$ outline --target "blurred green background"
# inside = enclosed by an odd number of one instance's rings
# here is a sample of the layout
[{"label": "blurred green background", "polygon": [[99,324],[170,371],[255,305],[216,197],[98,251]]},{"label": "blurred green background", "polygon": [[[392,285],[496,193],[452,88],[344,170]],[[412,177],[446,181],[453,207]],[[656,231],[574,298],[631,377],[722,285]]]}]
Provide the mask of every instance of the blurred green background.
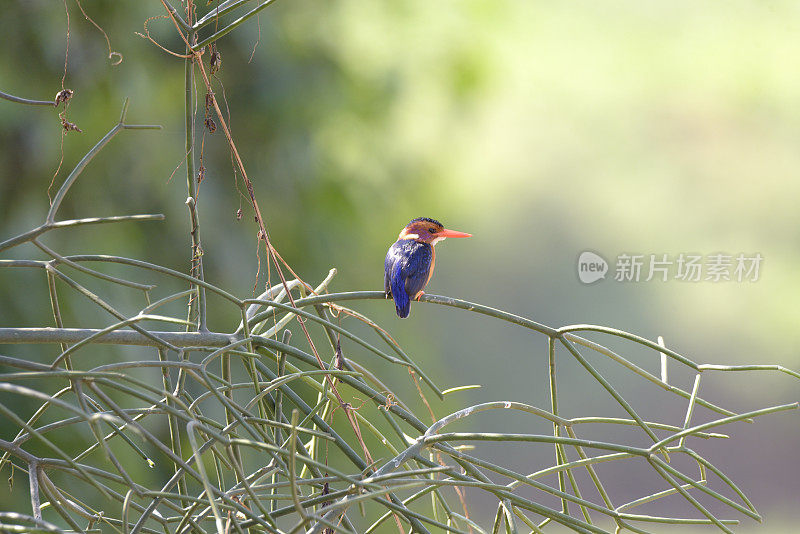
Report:
[{"label": "blurred green background", "polygon": [[[476,237],[440,244],[436,274],[427,290],[495,306],[553,326],[575,323],[603,324],[656,339],[701,363],[774,363],[800,369],[798,306],[800,147],[800,4],[793,1],[626,1],[586,2],[452,1],[315,2],[283,0],[217,43],[224,62],[218,77],[230,112],[230,123],[277,250],[312,285],[337,267],[333,291],[381,289],[383,253],[409,218],[427,215]],[[85,9],[106,31],[124,62],[111,67],[104,38],[70,2],[70,51],[66,87],[75,90],[68,117],[84,131],[64,137],[64,165],[56,184],[116,121],[124,97],[131,97],[130,122],[163,124],[163,132],[122,132],[91,164],[65,201],[60,218],[163,212],[167,222],[100,226],[46,237],[45,241],[62,253],[96,252],[136,257],[187,271],[189,251],[185,174],[183,160],[183,64],[136,35],[145,19],[163,13],[159,2],[82,1]],[[383,324],[443,388],[480,382],[484,388],[457,395],[438,414],[476,402],[510,399],[548,407],[545,339],[451,309],[415,304],[409,320],[397,321],[390,303],[373,301],[356,306]],[[793,412],[730,428],[736,439],[717,446],[710,458],[740,484],[767,518],[764,527],[745,522],[739,532],[787,532],[798,518],[800,419]],[[60,125],[55,110],[0,102],[0,240],[40,224],[48,207],[46,191],[60,156]],[[224,136],[206,134],[200,208],[206,279],[242,297],[252,294],[257,267],[256,228],[246,200],[237,191]],[[0,89],[27,98],[50,99],[60,88],[65,42],[65,12],[58,1],[6,2],[0,22],[6,52],[0,55]],[[615,282],[612,264],[619,254],[721,253],[764,256],[758,282]],[[784,374],[706,375],[700,394],[739,411],[799,400],[800,384]],[[43,275],[0,270],[0,326],[49,325],[52,320]],[[566,415],[621,415],[608,398],[563,353],[564,366],[560,386]],[[606,370],[647,413],[680,424],[686,407],[611,365]],[[575,260],[583,250],[595,250],[611,262],[611,276],[590,286],[579,283]],[[183,50],[168,20],[152,20],[151,34],[168,48]],[[229,308],[209,309],[211,330],[232,330],[239,321]],[[471,423],[478,430],[510,430],[504,418],[488,416]],[[635,351],[623,354],[657,374],[657,358]],[[619,480],[620,500],[636,497],[635,480]],[[674,383],[690,390],[693,377],[675,370]],[[389,380],[401,391],[413,391],[405,374]],[[30,249],[11,251],[5,258],[37,255]],[[27,354],[22,347],[3,347],[9,355]],[[76,306],[67,317],[91,317]]]}]

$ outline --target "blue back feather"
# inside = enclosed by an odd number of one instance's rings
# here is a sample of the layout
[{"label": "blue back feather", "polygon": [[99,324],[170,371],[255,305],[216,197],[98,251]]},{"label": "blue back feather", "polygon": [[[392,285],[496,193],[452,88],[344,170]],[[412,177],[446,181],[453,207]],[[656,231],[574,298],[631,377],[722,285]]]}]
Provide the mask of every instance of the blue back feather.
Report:
[{"label": "blue back feather", "polygon": [[405,287],[405,279],[402,267],[401,262],[396,262],[393,267],[391,274],[391,286],[392,294],[396,307],[397,314],[400,318],[404,318],[408,316],[410,312],[410,298]]},{"label": "blue back feather", "polygon": [[385,262],[384,290],[388,293],[390,292],[395,302],[397,315],[402,318],[408,317],[410,310],[410,302],[425,286],[428,280],[433,258],[433,250],[431,245],[410,240],[399,240],[388,250]]}]

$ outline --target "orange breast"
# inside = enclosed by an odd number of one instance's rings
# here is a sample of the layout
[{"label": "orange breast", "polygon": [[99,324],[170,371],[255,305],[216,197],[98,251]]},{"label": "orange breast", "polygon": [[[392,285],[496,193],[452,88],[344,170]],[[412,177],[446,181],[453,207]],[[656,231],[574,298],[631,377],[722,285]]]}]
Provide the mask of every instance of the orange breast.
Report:
[{"label": "orange breast", "polygon": [[432,251],[432,254],[430,267],[427,279],[425,285],[426,287],[433,274],[435,265],[436,256],[435,247],[431,247]]}]

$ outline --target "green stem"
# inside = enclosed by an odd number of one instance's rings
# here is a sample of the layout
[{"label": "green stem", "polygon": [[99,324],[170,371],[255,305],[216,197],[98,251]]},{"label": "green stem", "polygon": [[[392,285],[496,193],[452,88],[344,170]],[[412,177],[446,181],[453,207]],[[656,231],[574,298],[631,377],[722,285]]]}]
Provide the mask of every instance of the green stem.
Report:
[{"label": "green stem", "polygon": [[[190,220],[191,252],[190,261],[192,273],[196,275],[198,279],[204,280],[203,255],[199,231],[199,214],[197,208],[197,191],[195,161],[194,114],[195,97],[194,84],[194,57],[184,59],[185,74],[184,95],[185,140],[186,173],[188,197],[186,203],[189,210]],[[189,316],[187,320],[191,320],[195,310],[198,310],[197,329],[202,332],[207,331],[206,320],[206,303],[205,290],[202,286],[198,286],[198,299],[189,298]],[[190,43],[196,39],[196,32],[190,32],[188,38]],[[186,53],[191,53],[188,45]]]},{"label": "green stem", "polygon": [[142,125],[137,128],[124,124],[128,108],[129,100],[126,98],[124,102],[119,122],[91,149],[88,151],[66,179],[55,196],[46,217],[46,224],[53,224],[55,221],[55,216],[65,196],[78,177],[88,164],[97,154],[103,148],[123,129],[160,129],[160,126],[148,126]]},{"label": "green stem", "polygon": [[0,91],[0,98],[13,102],[21,104],[37,106],[47,106],[54,107],[56,104],[55,100],[44,101],[42,100],[35,100],[27,99],[22,97],[18,97],[14,95]]},{"label": "green stem", "polygon": [[[192,47],[192,51],[202,50],[206,46],[216,41],[223,36],[229,33],[240,25],[256,15],[262,10],[272,4],[275,0],[265,0],[264,2],[239,18],[233,21],[207,38],[196,44]],[[199,27],[213,21],[216,16],[216,12],[214,12],[214,17],[207,20],[206,16],[194,26]]]}]

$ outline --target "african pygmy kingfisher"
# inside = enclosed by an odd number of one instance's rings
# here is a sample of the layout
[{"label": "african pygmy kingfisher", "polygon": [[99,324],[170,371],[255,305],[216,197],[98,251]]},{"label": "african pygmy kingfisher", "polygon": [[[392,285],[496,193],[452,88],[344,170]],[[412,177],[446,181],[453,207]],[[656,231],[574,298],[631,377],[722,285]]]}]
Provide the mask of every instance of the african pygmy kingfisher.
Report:
[{"label": "african pygmy kingfisher", "polygon": [[421,217],[411,220],[401,231],[397,241],[389,248],[385,260],[384,290],[387,298],[392,297],[395,303],[397,315],[401,318],[408,317],[410,310],[410,300],[419,298],[424,294],[423,290],[432,276],[435,263],[435,244],[449,237],[456,238],[471,237],[471,234],[447,229],[438,221],[430,218]]}]

